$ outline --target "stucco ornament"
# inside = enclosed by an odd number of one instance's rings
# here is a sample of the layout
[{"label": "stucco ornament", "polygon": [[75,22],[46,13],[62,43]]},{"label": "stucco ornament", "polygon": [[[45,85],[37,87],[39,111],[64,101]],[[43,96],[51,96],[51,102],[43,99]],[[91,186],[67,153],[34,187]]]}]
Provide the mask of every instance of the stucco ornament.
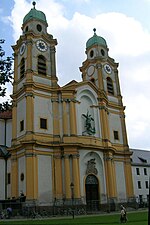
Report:
[{"label": "stucco ornament", "polygon": [[91,159],[87,162],[87,167],[86,174],[88,174],[92,173],[96,175],[98,174],[98,172],[96,168],[96,165],[95,158]]},{"label": "stucco ornament", "polygon": [[91,115],[90,115],[88,111],[87,110],[87,114],[82,114],[82,115],[85,119],[85,129],[87,130],[83,131],[83,134],[87,134],[86,133],[89,135],[95,134],[95,128],[93,124],[94,120]]}]

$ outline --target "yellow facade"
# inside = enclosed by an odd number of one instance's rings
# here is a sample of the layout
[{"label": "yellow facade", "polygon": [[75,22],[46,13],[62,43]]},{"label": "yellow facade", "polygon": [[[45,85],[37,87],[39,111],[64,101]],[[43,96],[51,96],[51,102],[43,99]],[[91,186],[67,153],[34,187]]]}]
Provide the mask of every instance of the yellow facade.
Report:
[{"label": "yellow facade", "polygon": [[[119,66],[108,55],[108,50],[107,46],[103,46],[100,41],[96,46],[89,38],[86,50],[87,58],[79,69],[82,73],[82,81],[78,82],[72,81],[61,88],[57,83],[57,78],[55,57],[57,40],[52,38],[47,32],[47,23],[36,18],[33,20],[28,19],[23,25],[23,33],[17,43],[13,48],[15,53],[15,70],[13,94],[13,135],[12,146],[10,150],[12,153],[12,197],[18,197],[21,187],[25,193],[27,201],[36,201],[42,203],[47,200],[48,205],[50,202],[62,200],[68,203],[73,196],[79,204],[88,204],[88,201],[96,201],[100,204],[106,204],[109,199],[113,199],[116,203],[118,198],[134,198],[129,150],[125,125],[124,112],[124,108],[120,95],[120,91],[117,67]],[[125,175],[124,195],[120,196],[122,186],[119,186],[118,175],[121,176]],[[36,28],[36,24],[40,24],[44,31],[42,35]],[[25,180],[20,181],[20,173],[24,174]],[[20,51],[23,42],[26,46],[23,52]],[[26,62],[20,69],[22,57]],[[22,79],[19,74],[22,69],[24,73]],[[103,55],[94,56],[96,51]],[[95,190],[96,194],[92,193],[92,186]],[[24,126],[20,128],[21,120]],[[98,37],[95,32],[93,38]],[[117,173],[118,167],[122,169]],[[111,83],[111,77],[113,77],[113,83]],[[73,190],[70,188],[73,183]]]}]

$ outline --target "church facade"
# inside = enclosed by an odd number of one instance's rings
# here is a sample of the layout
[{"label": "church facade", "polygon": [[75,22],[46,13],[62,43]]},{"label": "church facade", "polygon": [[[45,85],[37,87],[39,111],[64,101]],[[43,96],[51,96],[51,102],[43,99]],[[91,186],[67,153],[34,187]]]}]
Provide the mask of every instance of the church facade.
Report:
[{"label": "church facade", "polygon": [[22,33],[19,39],[13,47],[15,59],[14,62],[14,79],[12,99],[13,99],[12,118],[12,139],[9,151],[11,155],[9,159],[10,181],[7,197],[18,198],[21,190],[26,196],[26,201],[29,203],[36,202],[37,205],[52,205],[54,201],[69,204],[73,196],[75,204],[90,204],[91,201],[95,201],[97,205],[107,204],[108,202],[123,202],[130,201],[134,196],[130,156],[125,123],[125,116],[120,87],[118,73],[118,63],[107,54],[109,50],[105,39],[96,34],[96,29],[94,29],[94,34],[86,43],[86,58],[80,69],[82,76],[82,81],[78,82],[74,80],[61,87],[58,85],[58,81],[55,58],[57,41],[51,34],[47,33],[48,24],[44,13],[36,9],[35,4],[28,14],[23,18]]}]

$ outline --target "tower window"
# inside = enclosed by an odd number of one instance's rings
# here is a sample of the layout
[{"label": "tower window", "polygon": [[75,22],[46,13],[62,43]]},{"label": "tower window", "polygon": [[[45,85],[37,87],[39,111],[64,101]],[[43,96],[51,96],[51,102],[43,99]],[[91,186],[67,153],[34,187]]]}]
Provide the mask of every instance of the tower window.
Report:
[{"label": "tower window", "polygon": [[92,49],[90,52],[90,57],[92,58],[94,55],[94,51]]},{"label": "tower window", "polygon": [[105,56],[105,52],[102,48],[101,51],[102,56]]},{"label": "tower window", "polygon": [[20,132],[24,130],[24,120],[23,120],[21,121],[20,122]]},{"label": "tower window", "polygon": [[25,59],[23,58],[21,59],[20,68],[20,78],[23,78],[25,73]]},{"label": "tower window", "polygon": [[25,32],[28,32],[28,25],[25,29]]},{"label": "tower window", "polygon": [[43,55],[39,55],[38,58],[38,74],[45,75],[46,75],[46,60],[44,56]]},{"label": "tower window", "polygon": [[40,33],[42,30],[42,26],[39,24],[37,24],[37,29]]},{"label": "tower window", "polygon": [[107,77],[107,89],[109,94],[110,92],[110,94],[114,95],[113,83],[111,78],[109,77]]},{"label": "tower window", "polygon": [[40,128],[43,129],[47,129],[47,119],[41,118],[40,119]]},{"label": "tower window", "polygon": [[118,131],[114,131],[114,138],[115,140],[119,140],[119,138]]}]

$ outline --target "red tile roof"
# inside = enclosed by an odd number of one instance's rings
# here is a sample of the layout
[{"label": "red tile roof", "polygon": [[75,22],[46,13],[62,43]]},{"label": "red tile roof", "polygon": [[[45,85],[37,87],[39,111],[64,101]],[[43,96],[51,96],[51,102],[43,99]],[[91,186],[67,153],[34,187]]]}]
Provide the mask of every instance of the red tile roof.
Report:
[{"label": "red tile roof", "polygon": [[11,119],[12,117],[12,111],[11,110],[7,110],[9,111],[0,112],[0,119]]}]

